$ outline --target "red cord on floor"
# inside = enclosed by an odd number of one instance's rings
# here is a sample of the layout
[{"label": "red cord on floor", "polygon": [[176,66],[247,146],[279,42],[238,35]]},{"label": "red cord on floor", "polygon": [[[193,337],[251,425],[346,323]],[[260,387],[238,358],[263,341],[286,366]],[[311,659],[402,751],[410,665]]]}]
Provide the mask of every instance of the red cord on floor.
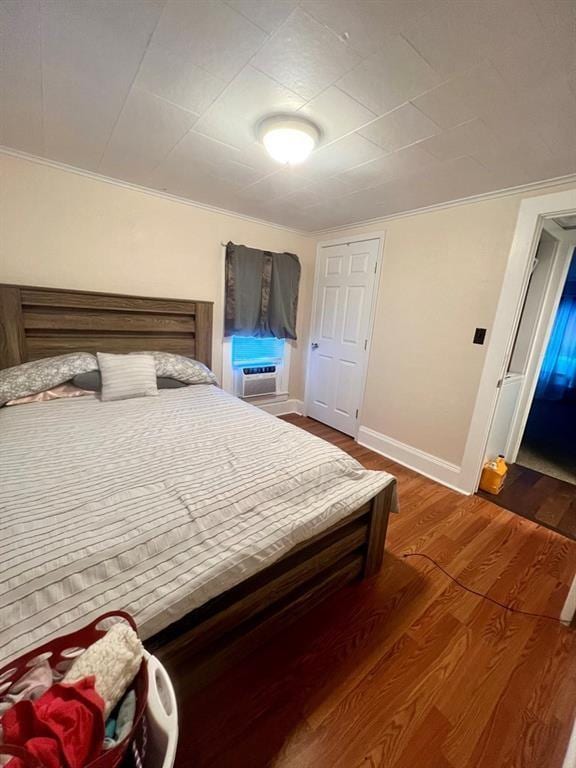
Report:
[{"label": "red cord on floor", "polygon": [[463,584],[460,580],[449,573],[446,569],[430,556],[424,553],[403,553],[402,558],[417,557],[426,559],[429,561],[445,575],[463,589],[496,605],[510,612],[532,617],[545,619],[559,623],[565,626],[563,622],[557,617],[549,615],[530,612],[515,608],[500,602],[493,598],[483,593],[477,591]]}]

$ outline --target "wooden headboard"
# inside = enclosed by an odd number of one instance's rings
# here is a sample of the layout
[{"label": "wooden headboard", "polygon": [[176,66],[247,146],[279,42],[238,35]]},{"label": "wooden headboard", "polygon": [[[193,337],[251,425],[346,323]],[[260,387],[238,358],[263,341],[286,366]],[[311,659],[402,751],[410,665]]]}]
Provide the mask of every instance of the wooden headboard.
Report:
[{"label": "wooden headboard", "polygon": [[211,367],[212,331],[212,302],[155,298],[115,294],[0,284],[0,369],[37,359],[76,351],[125,353],[135,351],[157,350],[191,356]]}]

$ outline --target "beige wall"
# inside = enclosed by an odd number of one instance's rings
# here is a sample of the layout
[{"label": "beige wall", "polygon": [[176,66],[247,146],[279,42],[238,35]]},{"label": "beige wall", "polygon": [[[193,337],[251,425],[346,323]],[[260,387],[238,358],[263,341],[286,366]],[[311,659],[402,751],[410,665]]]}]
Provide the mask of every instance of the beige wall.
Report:
[{"label": "beige wall", "polygon": [[[489,338],[484,346],[471,344],[475,327],[491,328],[514,232],[521,199],[530,195],[514,195],[457,206],[331,233],[326,239],[379,231],[386,232],[384,253],[364,403],[361,420],[363,426],[458,466],[462,459]],[[540,195],[564,189],[558,186],[532,193]]]},{"label": "beige wall", "polygon": [[303,376],[302,353],[307,335],[315,249],[314,240],[290,231],[211,211],[30,161],[0,154],[0,281],[56,287],[208,300],[215,301],[214,370],[221,376],[223,310],[222,305],[223,256],[220,244],[229,240],[260,248],[278,251],[288,250],[299,255],[303,266],[299,320],[299,338],[292,356],[290,396],[303,398]]},{"label": "beige wall", "polygon": [[[385,230],[386,240],[361,425],[456,465],[461,462],[487,347],[471,344],[475,326],[491,328],[522,196],[518,194],[409,216],[331,233],[326,239]],[[214,300],[215,304],[214,368],[220,376],[222,347],[222,255],[220,242],[230,240],[262,248],[297,252],[303,265],[299,319],[299,340],[294,354],[290,380],[290,397],[304,398],[304,351],[307,346],[316,240],[289,231],[222,214],[18,158],[0,154],[0,281],[62,287]],[[539,195],[563,189],[557,186],[532,193]]]}]

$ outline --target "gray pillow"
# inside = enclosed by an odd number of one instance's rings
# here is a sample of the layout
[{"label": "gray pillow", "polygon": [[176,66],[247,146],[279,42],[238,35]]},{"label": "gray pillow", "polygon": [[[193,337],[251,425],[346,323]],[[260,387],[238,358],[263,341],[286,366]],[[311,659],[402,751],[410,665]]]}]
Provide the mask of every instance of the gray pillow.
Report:
[{"label": "gray pillow", "polygon": [[[74,377],[73,384],[80,388],[88,391],[97,392],[101,392],[102,383],[101,374],[99,370],[89,372],[80,374]],[[157,389],[166,389],[186,387],[186,383],[171,378],[161,377],[157,377]]]},{"label": "gray pillow", "polygon": [[144,354],[151,354],[154,358],[156,366],[156,374],[160,377],[167,377],[176,379],[187,384],[217,384],[216,378],[212,371],[206,366],[200,362],[184,356],[172,353],[153,351]]},{"label": "gray pillow", "polygon": [[8,401],[35,394],[52,388],[70,380],[76,375],[97,369],[98,365],[96,358],[93,354],[82,352],[77,352],[29,362],[6,369],[0,371],[0,405],[4,405]]},{"label": "gray pillow", "polygon": [[102,378],[102,388],[101,397],[102,401],[122,400],[141,397],[158,396],[154,358],[150,355],[140,355],[118,354],[96,353]]}]

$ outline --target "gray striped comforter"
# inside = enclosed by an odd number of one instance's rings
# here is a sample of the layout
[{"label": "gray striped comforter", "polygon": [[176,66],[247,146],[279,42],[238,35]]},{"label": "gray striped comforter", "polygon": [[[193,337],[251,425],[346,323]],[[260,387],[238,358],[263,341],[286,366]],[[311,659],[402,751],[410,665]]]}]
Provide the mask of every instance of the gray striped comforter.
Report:
[{"label": "gray striped comforter", "polygon": [[0,664],[53,637],[83,625],[104,611],[122,608],[134,615],[145,638],[276,560],[295,545],[335,523],[391,482],[390,474],[367,471],[340,450],[207,384],[182,389],[161,391],[159,397],[105,403],[91,397],[3,408],[0,412]]}]

